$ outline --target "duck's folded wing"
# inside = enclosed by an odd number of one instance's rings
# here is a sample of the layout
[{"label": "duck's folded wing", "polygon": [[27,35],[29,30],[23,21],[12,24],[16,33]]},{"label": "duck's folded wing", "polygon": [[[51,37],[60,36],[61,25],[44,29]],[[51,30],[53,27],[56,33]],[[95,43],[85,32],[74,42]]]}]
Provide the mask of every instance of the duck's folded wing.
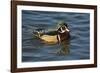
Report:
[{"label": "duck's folded wing", "polygon": [[58,40],[57,39],[57,35],[53,36],[48,35],[44,35],[40,38],[43,40],[47,42],[57,42]]}]

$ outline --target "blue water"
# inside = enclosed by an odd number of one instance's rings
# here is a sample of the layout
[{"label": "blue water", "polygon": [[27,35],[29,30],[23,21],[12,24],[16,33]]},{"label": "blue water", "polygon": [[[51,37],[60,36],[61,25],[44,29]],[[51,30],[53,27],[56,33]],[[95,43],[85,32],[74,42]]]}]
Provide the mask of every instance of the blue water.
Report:
[{"label": "blue water", "polygon": [[[90,24],[90,17],[89,13],[78,13],[72,12],[74,13],[70,12],[54,12],[40,11],[36,11],[22,10],[22,62],[29,62],[46,61],[54,61],[58,60],[56,61],[65,60],[82,60],[89,59],[90,57],[90,51],[89,47],[90,41],[89,43],[90,39],[89,37],[90,35],[90,26],[89,28]],[[57,25],[57,23],[60,21],[64,21],[68,24],[70,31],[71,38],[70,39],[69,43],[65,43],[64,46],[65,44],[65,49],[61,49],[61,45],[57,44],[53,45],[49,45],[41,43],[41,41],[35,38],[34,37],[33,30],[37,28],[42,27],[46,30],[55,29]],[[66,54],[60,53],[61,54],[57,53],[61,50],[62,50],[64,51],[69,50],[67,54],[65,53]]]}]

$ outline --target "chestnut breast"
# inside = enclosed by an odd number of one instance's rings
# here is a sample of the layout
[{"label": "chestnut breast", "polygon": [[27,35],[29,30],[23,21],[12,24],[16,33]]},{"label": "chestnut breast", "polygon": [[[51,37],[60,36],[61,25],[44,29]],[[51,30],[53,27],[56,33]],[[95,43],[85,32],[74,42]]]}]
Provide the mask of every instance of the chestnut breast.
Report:
[{"label": "chestnut breast", "polygon": [[68,33],[67,31],[63,33],[59,33],[59,34],[61,41],[66,40],[68,40],[70,37],[69,31]]}]

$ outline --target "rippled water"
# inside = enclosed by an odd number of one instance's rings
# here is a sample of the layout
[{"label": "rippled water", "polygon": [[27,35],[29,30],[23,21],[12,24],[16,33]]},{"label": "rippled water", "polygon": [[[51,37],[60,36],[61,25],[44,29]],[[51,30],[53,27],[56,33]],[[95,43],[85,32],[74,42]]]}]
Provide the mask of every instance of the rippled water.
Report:
[{"label": "rippled water", "polygon": [[[89,26],[90,22],[90,15],[87,13],[80,13],[64,12],[55,12],[39,11],[34,11],[22,10],[22,61],[25,62],[30,62],[43,61],[47,61],[70,60],[74,60],[89,59],[90,57],[89,40],[90,42],[89,34],[90,36],[89,32],[90,34],[89,28],[90,30]],[[63,21],[67,22],[65,23],[69,23],[68,24],[70,31],[71,38],[70,39],[67,43],[64,43],[64,45],[54,44],[56,45],[50,45],[42,43],[41,42],[39,39],[34,38],[33,30],[37,28],[42,27],[46,30],[51,30],[56,28],[58,22],[63,20]],[[62,51],[65,52],[67,51],[67,53],[63,54]],[[62,46],[65,46],[63,50]],[[60,55],[59,53],[60,51]]]}]

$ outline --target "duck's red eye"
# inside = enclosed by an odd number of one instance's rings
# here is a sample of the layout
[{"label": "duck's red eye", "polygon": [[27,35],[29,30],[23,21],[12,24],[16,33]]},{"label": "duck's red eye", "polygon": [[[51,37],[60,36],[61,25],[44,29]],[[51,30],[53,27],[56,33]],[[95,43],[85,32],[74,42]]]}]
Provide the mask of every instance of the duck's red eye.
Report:
[{"label": "duck's red eye", "polygon": [[64,30],[67,28],[63,27],[61,28]]},{"label": "duck's red eye", "polygon": [[58,31],[61,32],[61,29],[59,27]]}]

